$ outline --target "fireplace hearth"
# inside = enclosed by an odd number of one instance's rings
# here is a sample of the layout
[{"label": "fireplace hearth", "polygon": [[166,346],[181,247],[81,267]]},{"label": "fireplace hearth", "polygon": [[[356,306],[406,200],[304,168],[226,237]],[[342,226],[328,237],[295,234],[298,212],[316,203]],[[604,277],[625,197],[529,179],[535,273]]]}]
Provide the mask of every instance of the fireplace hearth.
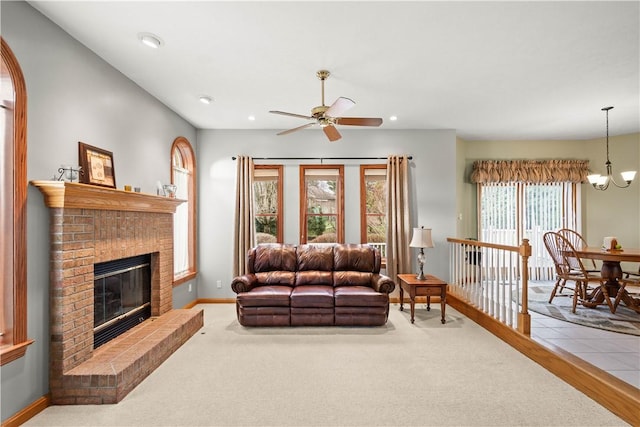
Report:
[{"label": "fireplace hearth", "polygon": [[[49,228],[50,238],[50,300],[49,383],[51,404],[109,404],[119,402],[203,325],[203,309],[173,309],[173,213],[182,200],[91,185],[58,181],[31,181],[42,192],[46,206],[50,208]],[[98,290],[109,309],[101,308],[98,330],[113,321],[106,313],[115,314],[117,319],[123,316],[126,309],[131,308],[125,316],[132,322],[139,323],[139,307],[149,308],[151,317],[94,350],[94,294],[96,290],[95,267],[106,262],[148,256],[150,273],[138,273],[149,277],[150,289],[141,293],[151,299],[139,298],[141,292],[137,289],[131,297],[123,294],[121,288],[130,286],[127,282],[113,287],[121,291],[119,296],[110,285],[98,285]]]},{"label": "fireplace hearth", "polygon": [[100,263],[94,265],[94,349],[95,349],[147,319],[151,316],[151,254],[142,255]]}]

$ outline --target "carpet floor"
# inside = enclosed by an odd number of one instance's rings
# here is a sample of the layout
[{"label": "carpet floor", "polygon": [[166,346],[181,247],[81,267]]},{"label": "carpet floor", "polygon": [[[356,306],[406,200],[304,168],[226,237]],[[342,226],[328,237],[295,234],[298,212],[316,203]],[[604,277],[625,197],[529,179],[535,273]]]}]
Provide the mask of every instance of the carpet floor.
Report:
[{"label": "carpet floor", "polygon": [[424,304],[417,306],[415,324],[410,323],[408,309],[401,313],[393,303],[387,325],[373,328],[345,327],[245,328],[238,324],[233,304],[203,304],[205,326],[118,404],[94,406],[50,406],[28,421],[27,426],[372,426],[611,426],[626,425],[624,421],[448,306],[446,325],[440,324],[440,309],[434,306],[428,313]]},{"label": "carpet floor", "polygon": [[640,336],[640,314],[621,304],[617,308],[616,313],[612,314],[606,305],[589,308],[583,306],[578,303],[576,313],[572,313],[572,291],[566,291],[562,294],[557,294],[551,303],[547,302],[553,289],[553,282],[530,282],[529,291],[529,310],[561,320],[594,328],[633,335]]}]

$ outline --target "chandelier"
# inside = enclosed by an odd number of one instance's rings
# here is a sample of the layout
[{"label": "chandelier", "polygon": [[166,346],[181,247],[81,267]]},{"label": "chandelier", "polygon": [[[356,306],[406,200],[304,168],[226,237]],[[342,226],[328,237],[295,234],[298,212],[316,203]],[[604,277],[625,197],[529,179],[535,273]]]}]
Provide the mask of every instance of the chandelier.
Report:
[{"label": "chandelier", "polygon": [[620,188],[625,188],[629,186],[633,180],[636,174],[636,171],[627,171],[621,172],[622,179],[626,182],[626,185],[621,185],[616,182],[612,174],[612,165],[609,158],[609,129],[608,118],[609,110],[613,109],[613,106],[611,106],[600,109],[606,112],[606,168],[607,174],[606,176],[598,174],[591,174],[587,176],[588,181],[592,184],[595,189],[602,190],[606,190],[609,186],[610,183]]}]

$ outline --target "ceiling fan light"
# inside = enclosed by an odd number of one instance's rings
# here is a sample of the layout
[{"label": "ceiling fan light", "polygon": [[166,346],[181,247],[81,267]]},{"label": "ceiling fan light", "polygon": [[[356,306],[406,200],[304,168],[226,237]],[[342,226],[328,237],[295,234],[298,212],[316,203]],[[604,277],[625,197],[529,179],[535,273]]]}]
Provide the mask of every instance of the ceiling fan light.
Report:
[{"label": "ceiling fan light", "polygon": [[328,70],[320,70],[316,74],[321,81],[321,96],[322,104],[311,109],[311,115],[306,115],[291,113],[275,110],[271,110],[268,112],[282,115],[301,118],[313,121],[304,125],[276,133],[279,135],[283,135],[287,134],[316,125],[320,126],[330,141],[337,141],[342,137],[336,127],[337,125],[356,126],[380,126],[383,122],[382,118],[358,117],[341,117],[342,113],[355,105],[354,101],[345,97],[340,97],[330,106],[326,106],[324,100],[324,82],[330,74]]},{"label": "ceiling fan light", "polygon": [[625,171],[620,173],[624,181],[629,182],[633,181],[634,177],[635,179],[636,171]]}]

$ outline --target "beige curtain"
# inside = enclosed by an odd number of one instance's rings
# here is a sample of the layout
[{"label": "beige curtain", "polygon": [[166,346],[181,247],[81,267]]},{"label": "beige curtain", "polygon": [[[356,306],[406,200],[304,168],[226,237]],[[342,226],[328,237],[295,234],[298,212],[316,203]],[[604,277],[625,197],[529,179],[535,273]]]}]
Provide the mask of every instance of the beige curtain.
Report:
[{"label": "beige curtain", "polygon": [[408,160],[407,156],[395,156],[388,156],[387,165],[387,218],[388,222],[387,233],[387,251],[386,256],[387,268],[387,275],[397,282],[397,274],[410,273],[410,255],[409,251],[410,233],[409,199]]},{"label": "beige curtain", "polygon": [[589,173],[589,160],[486,160],[474,162],[470,180],[473,183],[522,182],[536,184],[541,184],[555,182],[564,182],[579,183],[586,182],[586,178]]},{"label": "beige curtain", "polygon": [[238,156],[237,161],[237,174],[236,197],[234,244],[233,275],[238,276],[246,273],[247,254],[249,249],[255,246],[255,232],[254,219],[253,174],[254,164],[252,158],[247,156]]}]

